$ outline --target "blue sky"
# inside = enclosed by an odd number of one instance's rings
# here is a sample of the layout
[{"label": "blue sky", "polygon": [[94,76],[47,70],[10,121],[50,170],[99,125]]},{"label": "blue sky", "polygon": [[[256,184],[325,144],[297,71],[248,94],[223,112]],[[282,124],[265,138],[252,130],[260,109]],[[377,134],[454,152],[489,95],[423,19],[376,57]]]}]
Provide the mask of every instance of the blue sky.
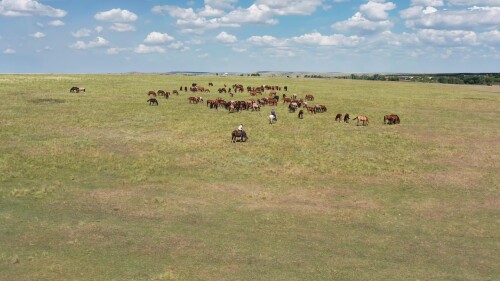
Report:
[{"label": "blue sky", "polygon": [[100,73],[194,71],[224,72],[289,71],[374,72],[500,72],[500,0],[414,0],[408,1],[360,0],[207,0],[203,1],[115,0],[0,0],[0,73]]}]

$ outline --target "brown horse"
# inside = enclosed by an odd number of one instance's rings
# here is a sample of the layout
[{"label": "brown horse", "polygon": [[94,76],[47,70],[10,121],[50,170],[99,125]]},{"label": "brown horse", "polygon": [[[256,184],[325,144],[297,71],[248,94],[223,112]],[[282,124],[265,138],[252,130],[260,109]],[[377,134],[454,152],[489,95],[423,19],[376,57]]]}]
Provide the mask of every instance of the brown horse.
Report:
[{"label": "brown horse", "polygon": [[303,119],[304,110],[303,112],[302,108],[300,111],[299,109],[298,117],[299,119]]},{"label": "brown horse", "polygon": [[340,123],[342,118],[342,113],[341,115],[340,113],[336,115],[335,120],[336,121]]},{"label": "brown horse", "polygon": [[245,135],[247,134],[243,131],[234,130],[231,135],[232,135],[232,142],[234,143],[238,141],[240,142],[244,142],[249,138]]},{"label": "brown horse", "polygon": [[368,117],[367,117],[364,115],[360,115],[355,118],[352,120],[357,120],[357,124],[356,125],[358,126],[360,121],[361,121],[363,126],[367,126],[369,122]]},{"label": "brown horse", "polygon": [[391,115],[385,115],[384,118],[384,124],[390,124],[388,125],[395,124],[400,124],[400,119],[398,115],[394,114],[389,114]]}]

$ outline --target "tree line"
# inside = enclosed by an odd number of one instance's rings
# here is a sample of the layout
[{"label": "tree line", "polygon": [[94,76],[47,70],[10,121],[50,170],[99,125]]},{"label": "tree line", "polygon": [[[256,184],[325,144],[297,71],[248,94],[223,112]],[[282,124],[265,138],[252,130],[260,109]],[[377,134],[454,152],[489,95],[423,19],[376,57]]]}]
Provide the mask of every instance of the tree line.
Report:
[{"label": "tree line", "polygon": [[[456,84],[487,85],[500,84],[500,73],[458,73],[446,74],[409,74],[401,75],[391,74],[387,75],[381,74],[359,74],[361,75],[351,74],[348,76],[341,76],[336,78],[346,79],[363,80],[392,81],[403,81],[418,82],[435,83]],[[312,78],[323,78],[321,77],[309,77]]]}]

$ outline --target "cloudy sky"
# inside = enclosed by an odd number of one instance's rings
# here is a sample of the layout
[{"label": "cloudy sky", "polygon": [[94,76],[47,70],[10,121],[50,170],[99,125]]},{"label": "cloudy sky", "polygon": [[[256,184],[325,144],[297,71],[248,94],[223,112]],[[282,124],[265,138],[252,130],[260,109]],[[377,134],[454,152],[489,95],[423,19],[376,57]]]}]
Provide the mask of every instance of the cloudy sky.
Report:
[{"label": "cloudy sky", "polygon": [[199,0],[193,1],[153,0],[0,0],[0,73],[95,73],[193,71],[227,72],[284,71],[395,72],[500,72],[500,0],[393,0]]}]

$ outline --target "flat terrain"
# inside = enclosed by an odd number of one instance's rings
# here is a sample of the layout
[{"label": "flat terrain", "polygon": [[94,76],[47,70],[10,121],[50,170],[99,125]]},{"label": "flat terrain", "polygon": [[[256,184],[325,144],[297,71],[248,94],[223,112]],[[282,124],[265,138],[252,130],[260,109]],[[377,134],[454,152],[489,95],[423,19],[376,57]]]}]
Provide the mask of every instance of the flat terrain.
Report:
[{"label": "flat terrain", "polygon": [[[143,75],[0,75],[0,264],[0,280],[396,280],[498,280],[500,259],[500,87],[325,79]],[[229,96],[215,91],[225,84],[241,83],[245,86],[288,85],[287,95],[313,93],[317,99],[309,104],[325,104],[329,111],[319,114],[306,114],[301,121],[280,102],[277,107],[278,123],[269,126],[267,120],[271,107],[265,107],[259,112],[228,113],[209,109],[205,104],[189,104],[184,92],[167,100],[159,97],[159,106],[150,106],[146,103],[148,90],[174,90],[194,82],[206,87],[212,81],[211,93],[202,95],[204,99]],[[371,119],[368,126],[334,122],[335,114],[349,112],[351,117],[363,113]],[[230,143],[230,132],[243,122],[250,139],[245,143]],[[401,118],[401,125],[383,125],[383,115],[397,113]],[[68,93],[72,86],[86,87],[86,93]],[[247,100],[250,95],[237,93],[234,100]]]}]

